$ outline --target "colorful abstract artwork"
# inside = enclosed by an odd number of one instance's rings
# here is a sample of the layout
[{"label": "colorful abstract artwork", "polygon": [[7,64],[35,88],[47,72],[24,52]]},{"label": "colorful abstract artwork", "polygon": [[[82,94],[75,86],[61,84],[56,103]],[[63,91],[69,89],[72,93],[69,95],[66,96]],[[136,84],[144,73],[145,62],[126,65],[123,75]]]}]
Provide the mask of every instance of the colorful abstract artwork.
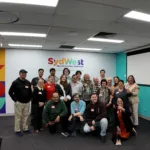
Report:
[{"label": "colorful abstract artwork", "polygon": [[6,109],[5,94],[5,49],[0,49],[0,114],[5,113],[6,113]]}]

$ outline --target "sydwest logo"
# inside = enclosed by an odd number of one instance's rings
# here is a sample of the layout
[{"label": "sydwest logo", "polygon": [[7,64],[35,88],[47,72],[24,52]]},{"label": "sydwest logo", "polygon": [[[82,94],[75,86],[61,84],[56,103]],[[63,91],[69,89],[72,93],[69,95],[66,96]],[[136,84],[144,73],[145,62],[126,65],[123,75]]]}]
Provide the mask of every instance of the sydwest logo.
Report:
[{"label": "sydwest logo", "polygon": [[75,60],[77,59],[68,58],[56,59],[52,58],[48,58],[48,64],[59,67],[83,67],[84,65],[84,60],[83,59]]}]

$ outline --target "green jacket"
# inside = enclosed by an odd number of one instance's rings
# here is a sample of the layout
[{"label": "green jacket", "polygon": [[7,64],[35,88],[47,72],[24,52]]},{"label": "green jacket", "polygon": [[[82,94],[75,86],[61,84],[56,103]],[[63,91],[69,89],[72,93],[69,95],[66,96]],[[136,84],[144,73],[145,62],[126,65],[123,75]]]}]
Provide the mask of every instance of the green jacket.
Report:
[{"label": "green jacket", "polygon": [[65,116],[67,113],[67,108],[64,102],[60,100],[58,103],[56,103],[52,100],[51,100],[46,104],[43,114],[43,120],[46,125],[49,121],[54,121],[58,115],[61,117]]}]

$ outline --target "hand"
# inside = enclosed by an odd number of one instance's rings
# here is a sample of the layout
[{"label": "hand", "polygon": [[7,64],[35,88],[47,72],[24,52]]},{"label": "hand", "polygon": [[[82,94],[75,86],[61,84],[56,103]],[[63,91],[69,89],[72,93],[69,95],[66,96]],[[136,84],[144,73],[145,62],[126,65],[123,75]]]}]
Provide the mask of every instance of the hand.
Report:
[{"label": "hand", "polygon": [[70,118],[69,116],[68,121],[71,121],[72,119],[72,115],[70,115]]},{"label": "hand", "polygon": [[96,129],[94,128],[96,127],[92,126],[90,127],[91,131],[94,131]]},{"label": "hand", "polygon": [[81,122],[85,121],[83,120],[85,119],[81,116],[79,117]]},{"label": "hand", "polygon": [[118,109],[124,111],[125,110],[122,106],[118,106]]},{"label": "hand", "polygon": [[121,132],[121,130],[118,126],[117,128],[117,134],[120,134]]},{"label": "hand", "polygon": [[55,120],[56,123],[60,122],[60,116],[57,116],[57,118]]},{"label": "hand", "polygon": [[126,89],[126,91],[128,94],[132,92],[128,89]]},{"label": "hand", "polygon": [[66,103],[68,101],[67,97],[65,97],[64,100]]},{"label": "hand", "polygon": [[50,121],[49,120],[48,125],[52,126],[54,123],[55,122]]},{"label": "hand", "polygon": [[109,103],[105,105],[107,106],[105,107],[108,107],[112,104]]},{"label": "hand", "polygon": [[116,107],[113,103],[113,108],[116,109]]},{"label": "hand", "polygon": [[92,124],[93,125],[95,125],[95,121],[93,119]]},{"label": "hand", "polygon": [[39,107],[43,107],[44,105],[44,103],[43,102],[39,102]]}]

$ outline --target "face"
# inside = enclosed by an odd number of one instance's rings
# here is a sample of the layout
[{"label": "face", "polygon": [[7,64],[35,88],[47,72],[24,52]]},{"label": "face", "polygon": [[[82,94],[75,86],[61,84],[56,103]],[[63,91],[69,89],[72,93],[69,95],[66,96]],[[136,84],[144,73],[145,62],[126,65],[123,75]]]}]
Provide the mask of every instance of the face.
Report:
[{"label": "face", "polygon": [[80,100],[79,95],[76,95],[74,98],[75,101],[78,102],[79,102],[79,98]]},{"label": "face", "polygon": [[118,78],[114,78],[114,83],[118,84],[119,81]]},{"label": "face", "polygon": [[121,90],[124,86],[125,85],[121,82],[120,81],[118,85]]},{"label": "face", "polygon": [[107,84],[106,82],[102,82],[102,86],[101,84],[102,88],[104,88],[108,85]]},{"label": "face", "polygon": [[91,96],[91,100],[93,103],[97,103],[97,95],[96,94]]},{"label": "face", "polygon": [[54,93],[52,98],[54,102],[58,102],[59,101],[59,97],[58,93]]},{"label": "face", "polygon": [[121,98],[118,98],[117,100],[117,104],[118,106],[122,106],[123,108],[123,102]]},{"label": "face", "polygon": [[39,76],[42,77],[44,73],[44,71],[42,70],[39,71]]},{"label": "face", "polygon": [[50,83],[54,83],[54,77],[52,76],[50,76],[48,80]]},{"label": "face", "polygon": [[55,76],[56,71],[55,70],[51,70],[50,74],[53,76]]},{"label": "face", "polygon": [[38,82],[38,86],[41,88],[45,87],[44,86],[44,81],[43,80],[39,80]]},{"label": "face", "polygon": [[72,79],[72,80],[75,84],[77,81],[77,76],[73,76]]},{"label": "face", "polygon": [[79,73],[76,75],[79,80],[81,78],[81,74]]},{"label": "face", "polygon": [[66,80],[66,76],[62,76],[61,81],[65,82]]},{"label": "face", "polygon": [[69,73],[68,69],[66,69],[65,68],[64,73],[67,77],[69,74]]},{"label": "face", "polygon": [[112,80],[110,79],[106,82],[108,82],[108,85],[112,85]]},{"label": "face", "polygon": [[100,74],[103,78],[105,76],[105,72],[103,71],[102,70]]},{"label": "face", "polygon": [[90,79],[90,76],[87,74],[84,75],[84,80],[87,81],[91,80]]},{"label": "face", "polygon": [[99,83],[99,82],[98,78],[94,78],[93,80],[95,85],[98,85]]},{"label": "face", "polygon": [[132,76],[131,75],[128,79],[128,82],[131,84],[135,83],[134,82],[134,80]]},{"label": "face", "polygon": [[26,79],[27,73],[19,73],[21,79]]}]

